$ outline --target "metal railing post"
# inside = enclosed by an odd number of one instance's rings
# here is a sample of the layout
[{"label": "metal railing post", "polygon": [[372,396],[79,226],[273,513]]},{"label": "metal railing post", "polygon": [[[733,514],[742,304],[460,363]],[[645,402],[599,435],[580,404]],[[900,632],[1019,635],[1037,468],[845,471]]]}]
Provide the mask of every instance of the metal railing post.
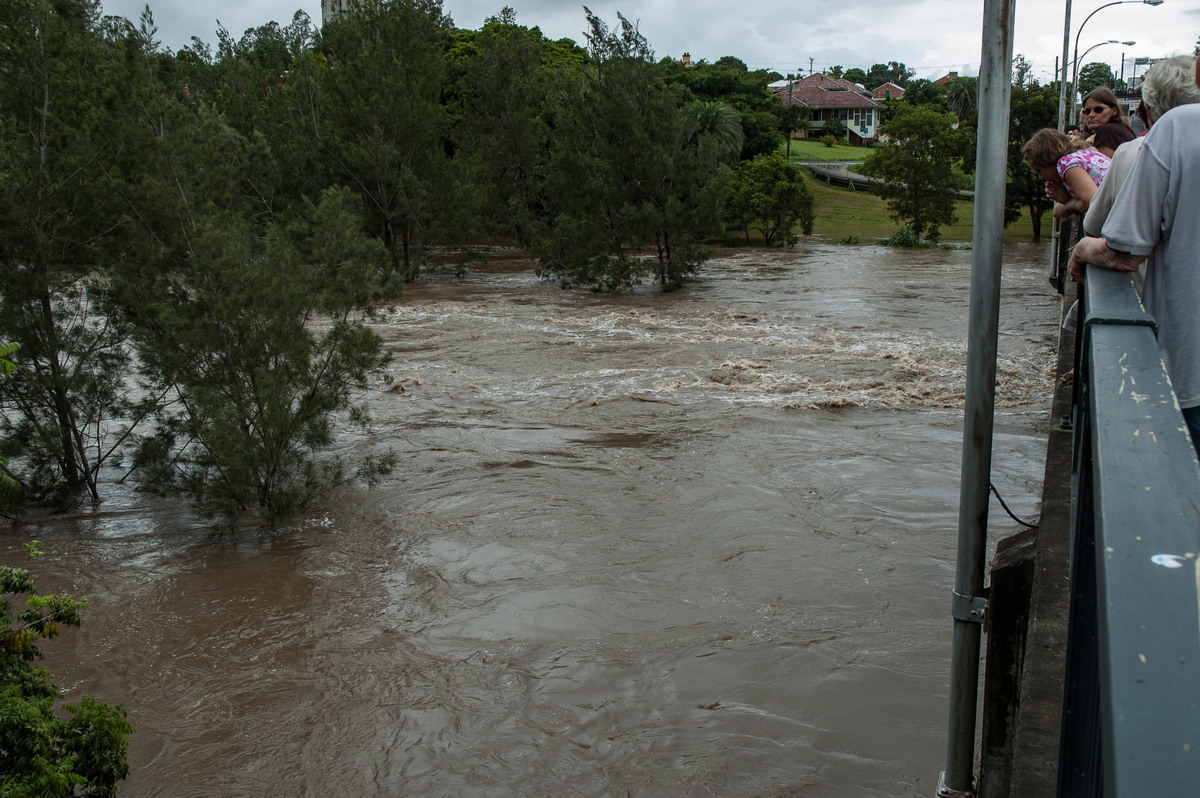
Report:
[{"label": "metal railing post", "polygon": [[984,584],[997,351],[1003,224],[1011,87],[1012,38],[1016,0],[985,0],[981,65],[977,103],[979,110],[974,215],[973,256],[968,339],[967,377],[961,477],[957,568],[952,604],[954,622],[946,769],[938,785],[938,795],[946,798],[972,794],[973,786]]}]

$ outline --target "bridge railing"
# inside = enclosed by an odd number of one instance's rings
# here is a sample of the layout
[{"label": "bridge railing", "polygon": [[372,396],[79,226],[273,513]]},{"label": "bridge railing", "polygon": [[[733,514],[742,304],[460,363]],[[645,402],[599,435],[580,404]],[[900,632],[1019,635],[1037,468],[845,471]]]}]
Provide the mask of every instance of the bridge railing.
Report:
[{"label": "bridge railing", "polygon": [[1116,798],[1200,795],[1200,470],[1157,344],[1155,322],[1142,308],[1130,275],[1092,268],[1083,290],[1073,422],[1071,601],[1065,680],[1058,795]]}]

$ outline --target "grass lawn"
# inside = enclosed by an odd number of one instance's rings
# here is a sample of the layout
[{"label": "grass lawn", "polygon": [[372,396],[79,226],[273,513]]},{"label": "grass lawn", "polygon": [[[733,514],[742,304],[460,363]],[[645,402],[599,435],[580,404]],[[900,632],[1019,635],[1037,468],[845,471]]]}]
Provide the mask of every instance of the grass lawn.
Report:
[{"label": "grass lawn", "polygon": [[[844,160],[859,161],[864,160],[872,150],[868,148],[851,146],[844,144],[836,144],[832,147],[827,147],[818,140],[808,139],[796,139],[791,142],[791,154],[793,159],[802,161],[833,160]],[[787,142],[780,147],[779,154],[787,156]]]},{"label": "grass lawn", "polygon": [[[885,202],[873,193],[828,186],[804,169],[810,188],[814,192],[816,218],[813,235],[838,241],[852,235],[864,243],[891,236],[901,226],[891,219]],[[792,160],[839,160],[862,161],[872,152],[871,148],[857,147],[841,144],[829,148],[816,139],[791,141]],[[941,228],[943,240],[954,243],[970,242],[972,238],[973,203],[961,200],[957,205],[958,224]],[[1023,214],[1022,218],[1005,228],[1004,237],[1007,241],[1032,241],[1032,228],[1027,215]],[[1051,230],[1048,214],[1043,220],[1043,231]],[[780,154],[786,154],[786,144],[779,149]]]},{"label": "grass lawn", "polygon": [[[827,240],[840,241],[850,236],[856,237],[860,243],[869,243],[891,236],[901,225],[892,220],[885,202],[876,194],[862,190],[854,190],[829,186],[804,169],[805,178],[814,196],[815,221],[813,234]],[[973,235],[973,203],[969,201],[956,202],[958,224],[941,228],[942,239],[949,243],[970,243]],[[1016,242],[1032,240],[1032,229],[1028,216],[1023,214],[1022,218],[1005,228],[1004,240]],[[1043,231],[1049,233],[1050,224],[1048,214],[1043,220]]]}]

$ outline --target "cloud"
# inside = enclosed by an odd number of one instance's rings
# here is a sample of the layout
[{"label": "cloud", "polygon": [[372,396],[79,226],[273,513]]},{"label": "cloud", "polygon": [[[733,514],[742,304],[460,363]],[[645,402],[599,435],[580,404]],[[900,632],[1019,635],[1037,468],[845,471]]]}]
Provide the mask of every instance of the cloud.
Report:
[{"label": "cloud", "polygon": [[[789,72],[812,67],[816,72],[835,65],[868,69],[872,64],[899,61],[916,70],[918,77],[936,78],[951,70],[976,75],[980,58],[983,3],[963,3],[959,0],[812,0],[804,3],[770,0],[732,4],[724,0],[595,0],[585,4],[611,27],[618,25],[617,11],[636,24],[658,57],[678,57],[688,51],[694,60],[736,56],[752,68]],[[1079,50],[1109,39],[1136,40],[1135,46],[1106,45],[1091,52],[1087,59],[1108,62],[1119,75],[1122,51],[1130,64],[1135,56],[1159,57],[1193,52],[1199,11],[1192,0],[1167,0],[1157,8],[1130,1],[1100,11],[1087,22]],[[223,0],[162,0],[151,5],[163,44],[175,50],[187,44],[193,35],[212,44],[219,19],[234,36],[270,21],[286,24],[301,6],[320,25],[320,4],[315,0]],[[564,3],[559,0],[444,0],[443,7],[459,28],[476,29],[507,4],[513,7],[520,25],[539,26],[547,36],[584,42],[584,3]],[[1013,54],[1022,53],[1033,65],[1038,80],[1050,81],[1062,52],[1064,0],[1022,0],[1017,4]],[[104,0],[104,10],[136,21],[145,0]],[[1088,5],[1074,4],[1072,37],[1088,14],[1104,5],[1103,0]]]}]

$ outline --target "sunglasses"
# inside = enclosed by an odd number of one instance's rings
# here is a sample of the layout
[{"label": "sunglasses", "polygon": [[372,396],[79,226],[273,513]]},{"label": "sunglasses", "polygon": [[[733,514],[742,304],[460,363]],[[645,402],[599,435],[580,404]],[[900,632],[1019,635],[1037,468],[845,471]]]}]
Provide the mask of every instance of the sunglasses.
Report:
[{"label": "sunglasses", "polygon": [[1081,109],[1081,113],[1086,114],[1098,113],[1105,110],[1109,110],[1109,106],[1095,106],[1097,107],[1086,108]]}]

